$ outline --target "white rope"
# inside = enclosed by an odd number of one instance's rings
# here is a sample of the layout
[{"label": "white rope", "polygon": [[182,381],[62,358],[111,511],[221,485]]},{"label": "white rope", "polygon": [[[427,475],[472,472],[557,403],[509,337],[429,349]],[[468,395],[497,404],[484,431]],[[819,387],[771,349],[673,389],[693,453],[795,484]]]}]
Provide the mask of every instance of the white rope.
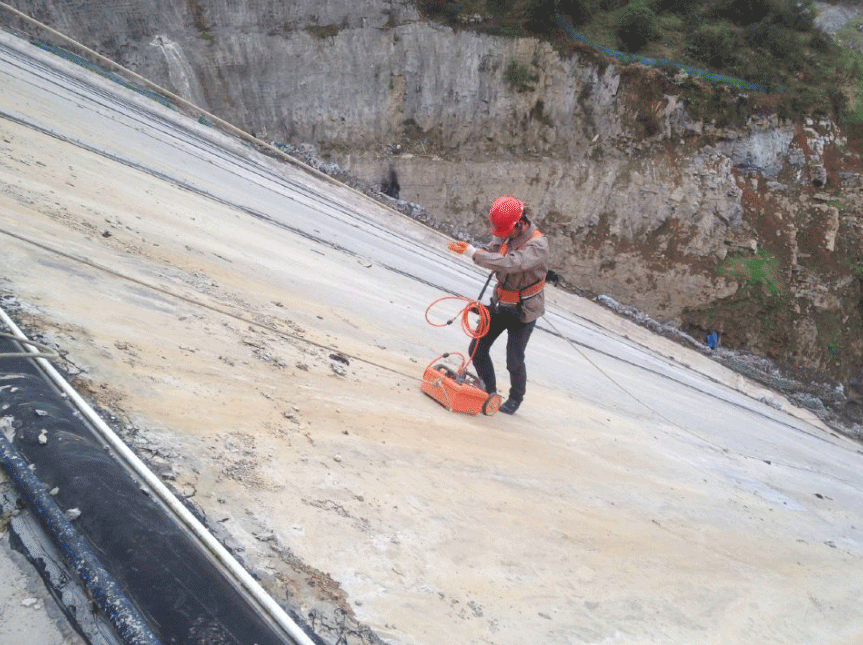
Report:
[{"label": "white rope", "polygon": [[[36,341],[28,340],[26,346],[38,349],[43,351],[28,351],[18,352],[0,353],[0,359],[7,358],[33,358],[38,357],[48,359],[56,359],[60,358],[59,353],[54,349]],[[4,332],[0,332],[0,337],[16,340],[20,340],[17,336]]]},{"label": "white rope", "polygon": [[[280,159],[300,168],[316,177],[350,192],[360,200],[373,202],[376,206],[400,217],[407,218],[404,214],[385,203],[375,200],[359,190],[289,155],[277,147],[258,138],[145,78],[56,30],[32,18],[4,2],[0,2],[0,7],[29,24],[43,30],[79,51],[83,52],[111,70],[122,74],[154,92],[161,95],[195,115],[204,117],[229,133],[251,144],[263,148]],[[438,232],[419,221],[419,223],[430,231]]]}]

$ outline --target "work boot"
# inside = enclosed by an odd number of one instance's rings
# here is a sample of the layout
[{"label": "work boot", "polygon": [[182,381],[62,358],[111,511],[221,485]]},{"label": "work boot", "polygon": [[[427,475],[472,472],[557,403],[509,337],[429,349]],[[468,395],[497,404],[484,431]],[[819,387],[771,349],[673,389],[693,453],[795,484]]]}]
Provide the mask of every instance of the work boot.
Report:
[{"label": "work boot", "polygon": [[519,407],[521,402],[513,399],[509,398],[500,406],[499,411],[506,414],[514,414]]}]

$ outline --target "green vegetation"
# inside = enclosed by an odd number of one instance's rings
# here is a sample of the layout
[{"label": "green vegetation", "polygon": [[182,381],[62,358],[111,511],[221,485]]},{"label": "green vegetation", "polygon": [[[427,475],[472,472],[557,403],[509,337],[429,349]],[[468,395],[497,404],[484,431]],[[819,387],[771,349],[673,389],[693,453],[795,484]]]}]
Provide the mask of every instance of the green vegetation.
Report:
[{"label": "green vegetation", "polygon": [[848,90],[848,103],[845,113],[846,121],[850,124],[855,125],[859,125],[863,124],[863,52],[847,49],[843,49],[843,66],[848,72],[849,77],[854,81],[850,86]]},{"label": "green vegetation", "polygon": [[760,249],[754,257],[736,255],[726,257],[718,269],[718,273],[724,277],[742,282],[740,291],[745,291],[757,286],[762,286],[769,296],[781,296],[778,281],[779,270],[777,258],[767,250]]},{"label": "green vegetation", "polygon": [[522,92],[529,91],[534,89],[533,85],[538,79],[537,75],[531,74],[527,68],[513,60],[510,63],[505,71],[505,77],[511,89],[517,92]]},{"label": "green vegetation", "polygon": [[615,25],[615,30],[625,52],[636,52],[641,50],[658,35],[657,17],[653,10],[644,4],[633,2],[622,9],[616,14]]},{"label": "green vegetation", "polygon": [[462,0],[456,3],[443,0],[419,0],[419,6],[429,18],[445,20],[455,26],[515,37],[526,35],[547,39],[564,51],[586,51],[585,45],[572,42],[561,30],[555,17],[559,14],[590,39],[612,49],[673,61],[762,85],[768,92],[753,100],[755,109],[777,110],[782,117],[829,116],[850,126],[863,126],[863,43],[850,43],[854,39],[863,40],[851,23],[835,39],[859,48],[839,47],[835,40],[814,26],[816,12],[814,0]]},{"label": "green vegetation", "polygon": [[744,309],[753,304],[758,308],[756,319],[766,333],[772,334],[780,330],[779,322],[787,312],[786,302],[779,284],[779,264],[775,256],[762,248],[754,257],[740,255],[727,257],[718,269],[719,274],[742,283],[737,292],[739,299],[735,305],[728,308],[730,312],[737,308]]}]

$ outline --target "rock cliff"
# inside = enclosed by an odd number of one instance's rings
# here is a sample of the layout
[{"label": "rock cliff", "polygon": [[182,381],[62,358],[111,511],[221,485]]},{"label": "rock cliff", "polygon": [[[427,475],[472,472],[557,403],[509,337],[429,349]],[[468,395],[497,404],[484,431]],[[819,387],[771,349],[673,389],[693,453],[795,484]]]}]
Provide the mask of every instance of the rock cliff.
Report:
[{"label": "rock cliff", "polygon": [[770,97],[742,95],[671,70],[616,66],[584,47],[556,47],[536,39],[495,37],[424,20],[413,1],[373,0],[365,3],[196,0],[140,0],[118,3],[22,0],[17,8],[265,140],[313,145],[321,156],[373,184],[396,177],[401,199],[422,205],[436,224],[463,237],[484,238],[488,205],[500,194],[515,194],[533,205],[539,224],[550,236],[553,264],[568,285],[588,293],[605,293],[702,338],[716,330],[724,346],[751,350],[790,367],[839,380],[851,378],[863,356],[861,301],[863,222],[854,143],[828,119],[781,120],[770,108]]}]

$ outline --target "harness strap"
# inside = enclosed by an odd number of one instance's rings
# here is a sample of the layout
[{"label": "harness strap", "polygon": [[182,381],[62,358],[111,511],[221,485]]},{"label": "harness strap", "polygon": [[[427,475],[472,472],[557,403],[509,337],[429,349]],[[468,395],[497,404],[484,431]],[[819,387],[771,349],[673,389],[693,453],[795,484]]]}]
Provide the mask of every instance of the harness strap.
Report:
[{"label": "harness strap", "polygon": [[521,301],[528,299],[540,293],[545,286],[546,280],[543,278],[537,282],[521,290],[505,290],[501,288],[499,282],[495,288],[495,296],[499,303],[510,305],[516,305]]},{"label": "harness strap", "polygon": [[[539,279],[539,281],[520,290],[506,290],[502,288],[499,282],[495,285],[495,296],[498,302],[505,305],[517,305],[522,301],[532,297],[540,293],[543,289],[546,282],[545,278]],[[534,230],[533,234],[519,246],[516,250],[520,249],[530,241],[544,235],[540,230]],[[500,246],[500,253],[504,255],[509,251],[509,240]]]},{"label": "harness strap", "polygon": [[[516,248],[517,251],[524,246],[528,242],[538,237],[543,236],[543,233],[537,229],[533,233],[529,238]],[[509,240],[508,240],[502,244],[499,251],[502,255],[506,255],[509,249]]]}]

